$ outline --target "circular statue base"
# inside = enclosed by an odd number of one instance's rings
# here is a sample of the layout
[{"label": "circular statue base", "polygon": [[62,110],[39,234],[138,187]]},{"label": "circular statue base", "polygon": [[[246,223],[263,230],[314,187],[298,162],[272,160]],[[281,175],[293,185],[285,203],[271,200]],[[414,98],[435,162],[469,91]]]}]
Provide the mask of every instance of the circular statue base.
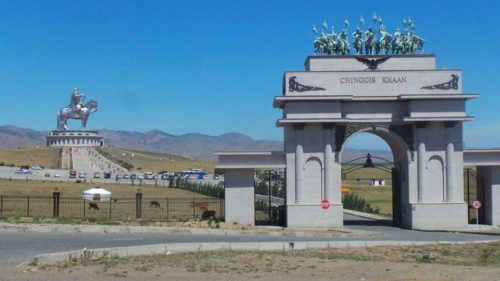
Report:
[{"label": "circular statue base", "polygon": [[46,137],[46,142],[47,146],[52,147],[102,147],[104,138],[98,134],[98,131],[74,130],[67,130],[63,131],[55,130],[51,131],[50,135]]}]

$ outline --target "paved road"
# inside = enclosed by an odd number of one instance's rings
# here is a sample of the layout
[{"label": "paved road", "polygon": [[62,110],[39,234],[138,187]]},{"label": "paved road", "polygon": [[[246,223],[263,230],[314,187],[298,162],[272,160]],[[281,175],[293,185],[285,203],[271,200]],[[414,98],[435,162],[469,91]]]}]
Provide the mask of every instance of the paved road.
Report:
[{"label": "paved road", "polygon": [[[92,233],[31,233],[1,232],[0,237],[0,266],[10,266],[18,264],[38,254],[75,250],[85,248],[99,248],[128,246],[165,243],[208,242],[248,242],[259,241],[263,242],[270,241],[322,241],[326,238],[316,237],[281,237],[261,235],[235,236],[195,235],[136,234],[114,234]],[[423,232],[407,230],[391,227],[388,222],[375,221],[346,214],[344,215],[346,227],[350,228],[382,232],[382,236],[357,236],[352,238],[344,237],[329,239],[342,241],[349,240],[355,241],[364,240],[386,240],[409,241],[460,241],[493,240],[499,239],[499,236],[437,232]]]}]

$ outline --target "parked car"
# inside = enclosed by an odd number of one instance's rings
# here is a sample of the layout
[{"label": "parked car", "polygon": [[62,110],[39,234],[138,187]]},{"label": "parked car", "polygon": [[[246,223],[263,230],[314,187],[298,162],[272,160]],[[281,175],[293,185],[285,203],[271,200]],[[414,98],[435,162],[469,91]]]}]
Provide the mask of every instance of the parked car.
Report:
[{"label": "parked car", "polygon": [[69,178],[76,178],[77,174],[75,170],[71,170],[69,173]]},{"label": "parked car", "polygon": [[39,166],[32,166],[31,169],[34,170],[42,170],[43,168]]},{"label": "parked car", "polygon": [[138,175],[138,179],[144,179],[144,175],[145,174],[141,173]]},{"label": "parked car", "polygon": [[59,178],[62,176],[58,173],[56,173],[55,172],[54,177]]},{"label": "parked car", "polygon": [[124,174],[123,177],[123,179],[130,179],[130,175],[128,174]]},{"label": "parked car", "polygon": [[45,176],[44,174],[45,177],[50,177],[50,172],[45,172]]},{"label": "parked car", "polygon": [[111,177],[111,172],[104,172],[104,178],[106,179],[110,179]]},{"label": "parked car", "polygon": [[86,174],[85,176],[85,172],[81,171],[79,174],[79,178],[85,178]]},{"label": "parked car", "polygon": [[131,174],[130,177],[130,179],[134,180],[137,179],[137,175],[135,174]]},{"label": "parked car", "polygon": [[144,179],[151,180],[155,178],[155,175],[151,172],[146,172],[142,175],[144,175]]},{"label": "parked car", "polygon": [[31,171],[27,169],[20,169],[14,172],[17,174],[31,174]]},{"label": "parked car", "polygon": [[100,172],[94,172],[94,178],[100,178],[101,177]]}]

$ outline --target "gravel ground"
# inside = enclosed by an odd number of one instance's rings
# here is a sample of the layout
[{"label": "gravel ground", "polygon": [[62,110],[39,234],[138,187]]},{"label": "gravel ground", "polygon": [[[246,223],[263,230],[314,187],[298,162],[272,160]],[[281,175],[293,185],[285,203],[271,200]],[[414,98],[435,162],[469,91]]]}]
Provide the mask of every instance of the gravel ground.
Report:
[{"label": "gravel ground", "polygon": [[443,245],[412,247],[382,247],[351,249],[334,249],[310,251],[282,252],[231,252],[227,251],[163,256],[146,256],[126,259],[114,258],[44,267],[25,266],[21,267],[0,268],[0,280],[172,280],[281,280],[285,281],[306,280],[497,280],[500,275],[500,242],[477,245]]}]

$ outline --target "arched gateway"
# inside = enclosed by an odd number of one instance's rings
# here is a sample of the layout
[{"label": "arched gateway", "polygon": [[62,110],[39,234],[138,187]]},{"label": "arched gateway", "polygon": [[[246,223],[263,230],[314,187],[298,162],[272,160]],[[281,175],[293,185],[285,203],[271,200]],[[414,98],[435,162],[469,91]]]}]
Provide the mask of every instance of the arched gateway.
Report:
[{"label": "arched gateway", "polygon": [[[253,190],[250,184],[253,179],[253,169],[282,167],[286,169],[286,224],[290,227],[327,227],[343,226],[343,209],[341,201],[341,156],[344,144],[354,135],[361,132],[369,132],[377,135],[387,142],[391,148],[397,163],[396,194],[395,223],[406,228],[435,229],[466,226],[467,222],[467,205],[464,201],[463,176],[463,154],[462,123],[474,119],[465,112],[465,101],[479,95],[462,93],[461,69],[436,69],[436,55],[415,55],[379,55],[311,56],[306,59],[304,71],[285,72],[283,79],[283,94],[274,98],[274,107],[282,110],[283,114],[276,124],[284,129],[284,152],[262,153],[219,153],[219,168],[226,169],[226,220],[253,224]],[[326,211],[319,207],[322,199],[330,200],[331,206]],[[365,62],[378,60],[376,67],[367,68]],[[231,204],[237,205],[239,209],[236,213],[231,212]],[[248,199],[252,203],[244,203],[242,198]]]}]

